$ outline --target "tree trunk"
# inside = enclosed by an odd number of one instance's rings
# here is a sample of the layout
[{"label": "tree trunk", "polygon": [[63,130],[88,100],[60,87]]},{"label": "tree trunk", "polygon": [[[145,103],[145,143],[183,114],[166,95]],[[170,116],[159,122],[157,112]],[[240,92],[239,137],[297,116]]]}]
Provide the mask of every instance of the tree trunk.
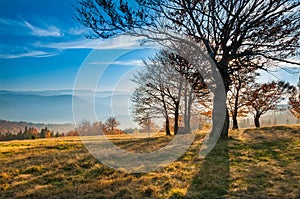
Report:
[{"label": "tree trunk", "polygon": [[260,123],[259,118],[260,120],[260,115],[255,115],[254,119],[254,123],[256,128],[260,128]]},{"label": "tree trunk", "polygon": [[[224,68],[228,69],[228,63],[220,63],[217,67],[219,70],[221,74],[225,89],[225,103],[226,105],[227,96],[229,89],[229,88],[231,81],[230,77],[228,73],[224,71]],[[226,107],[226,114],[224,123],[222,131],[220,137],[222,139],[228,139],[228,131],[230,127],[230,123],[229,114],[227,106]]]},{"label": "tree trunk", "polygon": [[193,88],[191,88],[189,92],[188,102],[187,113],[186,130],[187,132],[185,133],[191,133],[191,124],[190,126],[191,120],[191,112],[193,100]]},{"label": "tree trunk", "polygon": [[166,125],[165,129],[166,127],[166,135],[169,136],[171,135],[170,131],[170,127],[169,118],[166,118],[165,125]]},{"label": "tree trunk", "polygon": [[174,135],[177,135],[179,127],[179,103],[176,103],[175,107],[175,111],[174,116],[175,117],[174,120],[175,120],[174,123]]},{"label": "tree trunk", "polygon": [[190,123],[191,117],[191,112],[192,111],[188,110],[188,114],[187,119],[185,126],[185,131],[187,132],[184,132],[188,134],[191,133],[191,127]]},{"label": "tree trunk", "polygon": [[169,136],[171,135],[170,129],[170,125],[168,111],[167,106],[165,101],[164,96],[162,96],[163,102],[162,100],[164,109],[165,117],[165,121],[166,119],[165,123],[166,127],[165,126],[166,130],[165,128],[166,132],[166,135]]},{"label": "tree trunk", "polygon": [[222,131],[220,137],[222,139],[228,139],[228,132],[230,124],[229,117],[228,109],[226,107],[226,115]]},{"label": "tree trunk", "polygon": [[180,74],[180,80],[178,90],[178,99],[176,100],[175,101],[173,97],[173,100],[175,104],[175,111],[174,115],[175,119],[174,126],[174,135],[177,135],[179,128],[179,114],[180,104],[180,100],[182,93],[183,82],[183,78]]},{"label": "tree trunk", "polygon": [[193,101],[193,91],[194,91],[192,87],[189,88],[188,85],[189,85],[188,82],[185,82],[184,95],[184,123],[185,129],[184,127],[185,132],[183,132],[187,134],[191,133],[190,120],[191,122],[191,108]]},{"label": "tree trunk", "polygon": [[188,98],[187,100],[188,96],[188,90],[187,92],[188,88],[188,84],[189,83],[185,82],[184,95],[184,125],[186,130],[188,127]]},{"label": "tree trunk", "polygon": [[239,128],[238,125],[237,119],[238,111],[238,105],[239,95],[239,91],[241,86],[240,84],[242,83],[239,83],[239,85],[237,89],[237,92],[235,97],[234,112],[232,116],[233,124],[233,125],[232,129],[234,130]]},{"label": "tree trunk", "polygon": [[235,112],[232,116],[232,120],[233,124],[232,129],[235,130],[239,128],[238,126],[237,115]]}]

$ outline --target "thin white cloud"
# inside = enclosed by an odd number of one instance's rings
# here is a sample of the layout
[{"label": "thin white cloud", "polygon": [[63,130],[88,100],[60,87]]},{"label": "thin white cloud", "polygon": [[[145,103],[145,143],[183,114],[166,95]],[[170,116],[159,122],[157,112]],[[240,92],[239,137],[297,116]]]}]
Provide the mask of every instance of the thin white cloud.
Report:
[{"label": "thin white cloud", "polygon": [[76,27],[72,28],[70,28],[68,32],[69,34],[77,36],[75,35],[83,35],[85,31],[85,29]]},{"label": "thin white cloud", "polygon": [[16,29],[16,27],[23,28],[23,29],[28,31],[29,30],[31,32],[27,32],[30,34],[34,36],[43,37],[60,37],[64,36],[64,34],[60,29],[55,26],[51,25],[46,25],[46,28],[43,28],[35,26],[31,23],[21,18],[21,20],[10,19],[4,18],[0,18],[0,24],[7,26],[10,26],[14,28],[15,31]]},{"label": "thin white cloud", "polygon": [[0,18],[0,24],[12,26],[24,26],[24,22],[23,24],[21,21],[10,19],[4,18]]},{"label": "thin white cloud", "polygon": [[14,59],[26,57],[49,57],[58,55],[54,53],[50,53],[42,51],[33,51],[24,53],[16,54],[0,54],[0,58],[10,59]]},{"label": "thin white cloud", "polygon": [[125,60],[127,61],[122,61],[106,62],[91,62],[88,64],[93,65],[104,65],[111,64],[115,65],[130,66],[143,66],[143,61],[141,60]]},{"label": "thin white cloud", "polygon": [[31,34],[35,36],[44,37],[60,37],[64,35],[57,27],[53,26],[49,26],[45,29],[37,27],[34,26],[27,21],[24,20],[24,25],[31,30]]},{"label": "thin white cloud", "polygon": [[118,37],[106,40],[94,39],[82,39],[74,41],[61,42],[53,43],[44,43],[38,42],[34,44],[32,44],[36,47],[38,47],[53,48],[62,50],[67,49],[127,49],[140,48],[140,38],[134,37],[124,36],[120,36]]}]

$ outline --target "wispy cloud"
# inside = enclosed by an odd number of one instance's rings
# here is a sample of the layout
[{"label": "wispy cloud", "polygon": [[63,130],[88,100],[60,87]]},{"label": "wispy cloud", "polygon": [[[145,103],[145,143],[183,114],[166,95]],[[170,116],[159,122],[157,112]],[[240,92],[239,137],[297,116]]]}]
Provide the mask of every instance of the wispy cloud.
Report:
[{"label": "wispy cloud", "polygon": [[64,35],[57,27],[51,25],[46,28],[42,28],[33,26],[32,24],[27,21],[24,20],[24,25],[31,30],[31,34],[35,36],[44,37],[60,37]]},{"label": "wispy cloud", "polygon": [[106,62],[91,62],[88,64],[93,65],[104,65],[111,64],[116,65],[131,66],[143,66],[143,61],[141,60],[125,60],[127,61],[122,61]]},{"label": "wispy cloud", "polygon": [[85,31],[85,29],[84,28],[72,27],[74,28],[70,28],[68,32],[69,34],[77,36],[75,35],[83,35]]},{"label": "wispy cloud", "polygon": [[82,39],[74,41],[61,42],[53,43],[44,43],[38,42],[33,45],[36,47],[38,47],[53,48],[62,50],[67,49],[127,49],[140,48],[140,38],[125,36],[120,36],[115,38],[107,40],[104,41],[99,39],[98,40],[92,39],[94,40],[88,39],[82,38]]},{"label": "wispy cloud", "polygon": [[22,26],[25,24],[20,21],[18,20],[4,18],[0,18],[0,24],[14,26]]},{"label": "wispy cloud", "polygon": [[0,18],[0,24],[4,25],[4,26],[13,28],[14,31],[10,32],[13,33],[19,33],[16,31],[16,27],[21,28],[22,28],[25,30],[27,30],[28,34],[35,36],[42,37],[60,37],[64,36],[64,34],[58,27],[51,25],[45,25],[45,27],[39,27],[35,25],[34,25],[28,21],[21,18],[20,20],[10,19],[4,18]]},{"label": "wispy cloud", "polygon": [[[25,57],[48,57],[58,55],[62,51],[70,49],[91,49],[104,50],[125,49],[129,50],[134,49],[140,49],[142,38],[133,37],[122,35],[118,37],[106,40],[98,39],[86,39],[83,35],[86,29],[82,27],[67,27],[62,28],[56,24],[43,23],[32,20],[25,19],[20,16],[17,19],[0,17],[0,32],[10,35],[20,41],[17,45],[13,42],[5,47],[1,44],[0,51],[0,58],[11,59],[15,59]],[[117,62],[113,64],[124,65],[141,65],[140,62],[125,63]],[[54,55],[53,51],[57,51]]]},{"label": "wispy cloud", "polygon": [[21,58],[26,57],[49,57],[58,55],[56,53],[52,53],[41,51],[32,51],[30,52],[23,53],[17,54],[0,54],[0,58],[11,59]]}]

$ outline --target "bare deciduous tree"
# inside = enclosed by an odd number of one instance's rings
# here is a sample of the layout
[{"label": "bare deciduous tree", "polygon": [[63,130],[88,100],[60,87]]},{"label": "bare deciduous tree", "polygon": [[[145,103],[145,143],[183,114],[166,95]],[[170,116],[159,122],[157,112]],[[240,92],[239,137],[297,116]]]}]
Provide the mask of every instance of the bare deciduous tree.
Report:
[{"label": "bare deciduous tree", "polygon": [[141,70],[133,77],[132,81],[136,83],[138,87],[136,89],[131,99],[133,103],[132,110],[136,121],[142,126],[146,122],[152,118],[158,118],[162,115],[165,119],[166,134],[171,136],[170,125],[171,103],[169,97],[171,93],[167,93],[165,89],[171,86],[171,81],[168,81],[168,77],[173,74],[174,71],[167,71],[171,68],[163,67],[161,63],[154,58],[148,62],[144,62],[143,70]]},{"label": "bare deciduous tree", "polygon": [[[190,124],[192,113],[193,104],[195,100],[195,90],[198,91],[196,95],[201,96],[201,99],[209,94],[205,87],[199,88],[200,83],[195,83],[193,68],[187,61],[171,53],[167,51],[160,51],[155,57],[149,58],[149,62],[145,62],[144,70],[137,73],[133,80],[138,86],[133,96],[132,100],[134,104],[133,109],[136,119],[139,123],[144,124],[143,120],[149,120],[149,117],[155,118],[155,115],[163,115],[166,121],[166,132],[168,136],[170,133],[170,119],[174,116],[173,122],[174,122],[174,135],[178,134],[180,118],[183,118],[186,134],[190,132]],[[200,81],[199,77],[197,81]],[[193,87],[194,84],[197,87]]]}]

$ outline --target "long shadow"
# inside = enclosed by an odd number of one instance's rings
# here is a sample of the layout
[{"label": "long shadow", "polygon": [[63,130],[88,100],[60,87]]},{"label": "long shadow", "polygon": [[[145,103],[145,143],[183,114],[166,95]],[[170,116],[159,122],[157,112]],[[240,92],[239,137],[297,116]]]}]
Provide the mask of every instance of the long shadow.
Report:
[{"label": "long shadow", "polygon": [[228,140],[220,140],[216,145],[212,151],[206,156],[202,164],[198,165],[199,169],[199,173],[194,176],[190,186],[184,198],[195,198],[199,199],[204,198],[225,198],[228,192],[229,184],[229,157]]},{"label": "long shadow", "polygon": [[[237,146],[235,151],[231,154],[233,159],[237,160],[238,153],[242,151],[245,147],[252,154],[253,158],[247,156],[248,161],[239,162],[239,169],[247,168],[248,169],[243,171],[243,176],[244,184],[239,184],[240,188],[239,192],[235,194],[238,198],[251,195],[252,198],[300,198],[299,180],[297,178],[299,175],[299,163],[300,157],[297,152],[298,150],[298,143],[297,138],[288,138],[290,139],[282,138],[278,138],[277,140],[269,141],[264,140],[245,144],[242,146]],[[293,132],[288,132],[292,135]],[[247,157],[244,154],[243,157]]]}]

